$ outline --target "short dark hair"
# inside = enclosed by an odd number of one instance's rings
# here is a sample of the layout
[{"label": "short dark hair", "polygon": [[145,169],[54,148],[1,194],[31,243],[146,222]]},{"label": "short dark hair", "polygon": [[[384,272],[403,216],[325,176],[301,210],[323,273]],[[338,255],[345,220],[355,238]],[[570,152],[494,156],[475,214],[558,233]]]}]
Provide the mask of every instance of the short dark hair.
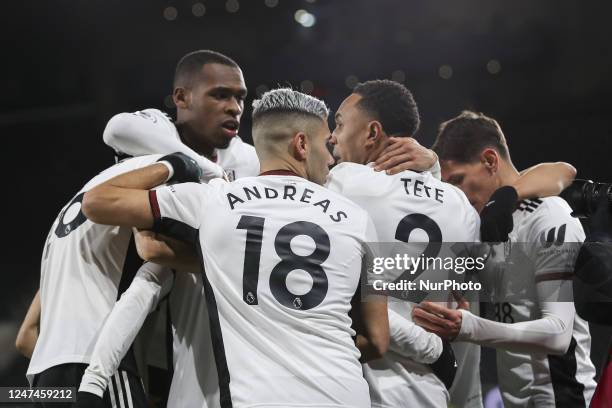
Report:
[{"label": "short dark hair", "polygon": [[362,97],[357,106],[371,114],[374,118],[380,122],[385,132],[390,135],[396,135],[413,136],[418,129],[420,122],[419,114],[417,106],[412,94],[404,85],[390,80],[373,80],[358,84],[352,91]]},{"label": "short dark hair", "polygon": [[232,67],[239,68],[238,64],[233,60],[225,55],[215,51],[209,50],[197,50],[184,55],[179,61],[176,67],[175,72],[173,86],[187,86],[191,85],[195,75],[200,72],[203,66],[210,63],[216,63]]},{"label": "short dark hair", "polygon": [[486,148],[492,148],[496,150],[502,158],[509,160],[509,151],[505,137],[497,121],[481,113],[470,111],[463,111],[460,115],[445,122],[440,125],[436,140],[432,148],[437,154],[440,160],[447,160],[456,161],[462,163],[471,163],[478,160],[480,153]]}]

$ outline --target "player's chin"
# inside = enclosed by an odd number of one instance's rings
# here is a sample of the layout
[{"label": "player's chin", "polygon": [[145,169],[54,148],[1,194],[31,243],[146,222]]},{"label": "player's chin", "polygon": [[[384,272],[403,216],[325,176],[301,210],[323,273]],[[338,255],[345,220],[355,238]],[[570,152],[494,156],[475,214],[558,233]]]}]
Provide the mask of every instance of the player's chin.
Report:
[{"label": "player's chin", "polygon": [[230,136],[225,133],[218,135],[215,141],[215,145],[214,147],[218,149],[223,149],[227,148],[230,144],[233,138],[237,136],[237,135]]},{"label": "player's chin", "polygon": [[327,182],[329,171],[326,167],[325,170],[318,173],[318,174],[313,181],[314,182],[317,184],[324,186]]}]

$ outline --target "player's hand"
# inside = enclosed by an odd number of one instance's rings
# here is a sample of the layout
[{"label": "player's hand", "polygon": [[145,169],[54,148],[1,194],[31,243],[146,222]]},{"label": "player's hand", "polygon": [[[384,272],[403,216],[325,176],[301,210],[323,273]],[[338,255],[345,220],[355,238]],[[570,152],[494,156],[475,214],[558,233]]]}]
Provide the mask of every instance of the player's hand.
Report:
[{"label": "player's hand", "polygon": [[199,166],[196,161],[183,153],[177,152],[162,157],[157,161],[165,161],[171,164],[174,171],[173,176],[166,182],[170,183],[199,182],[202,177],[202,170]]},{"label": "player's hand", "polygon": [[505,186],[496,190],[491,196],[480,213],[481,223],[480,230],[482,242],[504,242],[508,241],[508,236],[513,228],[513,219],[512,214],[516,208],[518,196],[517,191],[511,186]]},{"label": "player's hand", "polygon": [[156,237],[157,234],[155,232],[148,230],[140,230],[136,228],[132,229],[134,235],[137,252],[140,258],[146,261],[148,261],[154,251],[160,246],[160,242]]},{"label": "player's hand", "polygon": [[94,394],[88,392],[78,391],[77,394],[77,399],[75,407],[80,408],[105,408],[105,405],[103,399]]},{"label": "player's hand", "polygon": [[195,273],[200,273],[201,269],[200,259],[195,247],[192,245],[164,235],[147,230],[140,230],[133,228],[137,253],[143,260],[156,263],[160,265],[186,272]]},{"label": "player's hand", "polygon": [[419,144],[414,138],[408,137],[390,137],[391,143],[382,153],[375,163],[375,171],[386,171],[387,174],[396,174],[405,170],[425,171],[430,169],[438,160],[437,156],[433,150],[428,149]]},{"label": "player's hand", "polygon": [[459,309],[468,310],[470,306],[469,302],[457,291],[453,290],[449,293],[448,304],[449,308],[452,301],[456,302],[456,306],[455,309]]},{"label": "player's hand", "polygon": [[412,317],[414,322],[426,330],[437,335],[443,339],[450,341],[454,340],[460,332],[462,321],[462,314],[460,310],[454,310],[433,302],[426,301],[413,308]]}]

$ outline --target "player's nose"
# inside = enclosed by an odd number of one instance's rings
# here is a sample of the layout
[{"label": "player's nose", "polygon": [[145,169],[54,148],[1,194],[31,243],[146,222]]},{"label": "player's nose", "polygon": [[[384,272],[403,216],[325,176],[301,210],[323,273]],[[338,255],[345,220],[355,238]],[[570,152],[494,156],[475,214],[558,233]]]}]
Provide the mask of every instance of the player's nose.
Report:
[{"label": "player's nose", "polygon": [[226,112],[236,117],[242,114],[243,108],[242,104],[235,98],[230,98],[230,99],[226,105]]}]

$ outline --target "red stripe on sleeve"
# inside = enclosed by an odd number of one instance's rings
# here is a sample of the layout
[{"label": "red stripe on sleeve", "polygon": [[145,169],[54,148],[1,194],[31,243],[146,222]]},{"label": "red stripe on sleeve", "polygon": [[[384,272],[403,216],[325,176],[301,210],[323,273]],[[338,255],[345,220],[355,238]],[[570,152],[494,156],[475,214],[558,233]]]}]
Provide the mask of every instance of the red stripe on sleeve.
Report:
[{"label": "red stripe on sleeve", "polygon": [[154,218],[154,220],[158,220],[161,219],[161,214],[157,198],[157,195],[156,190],[150,190],[149,193],[149,199],[151,208]]}]

